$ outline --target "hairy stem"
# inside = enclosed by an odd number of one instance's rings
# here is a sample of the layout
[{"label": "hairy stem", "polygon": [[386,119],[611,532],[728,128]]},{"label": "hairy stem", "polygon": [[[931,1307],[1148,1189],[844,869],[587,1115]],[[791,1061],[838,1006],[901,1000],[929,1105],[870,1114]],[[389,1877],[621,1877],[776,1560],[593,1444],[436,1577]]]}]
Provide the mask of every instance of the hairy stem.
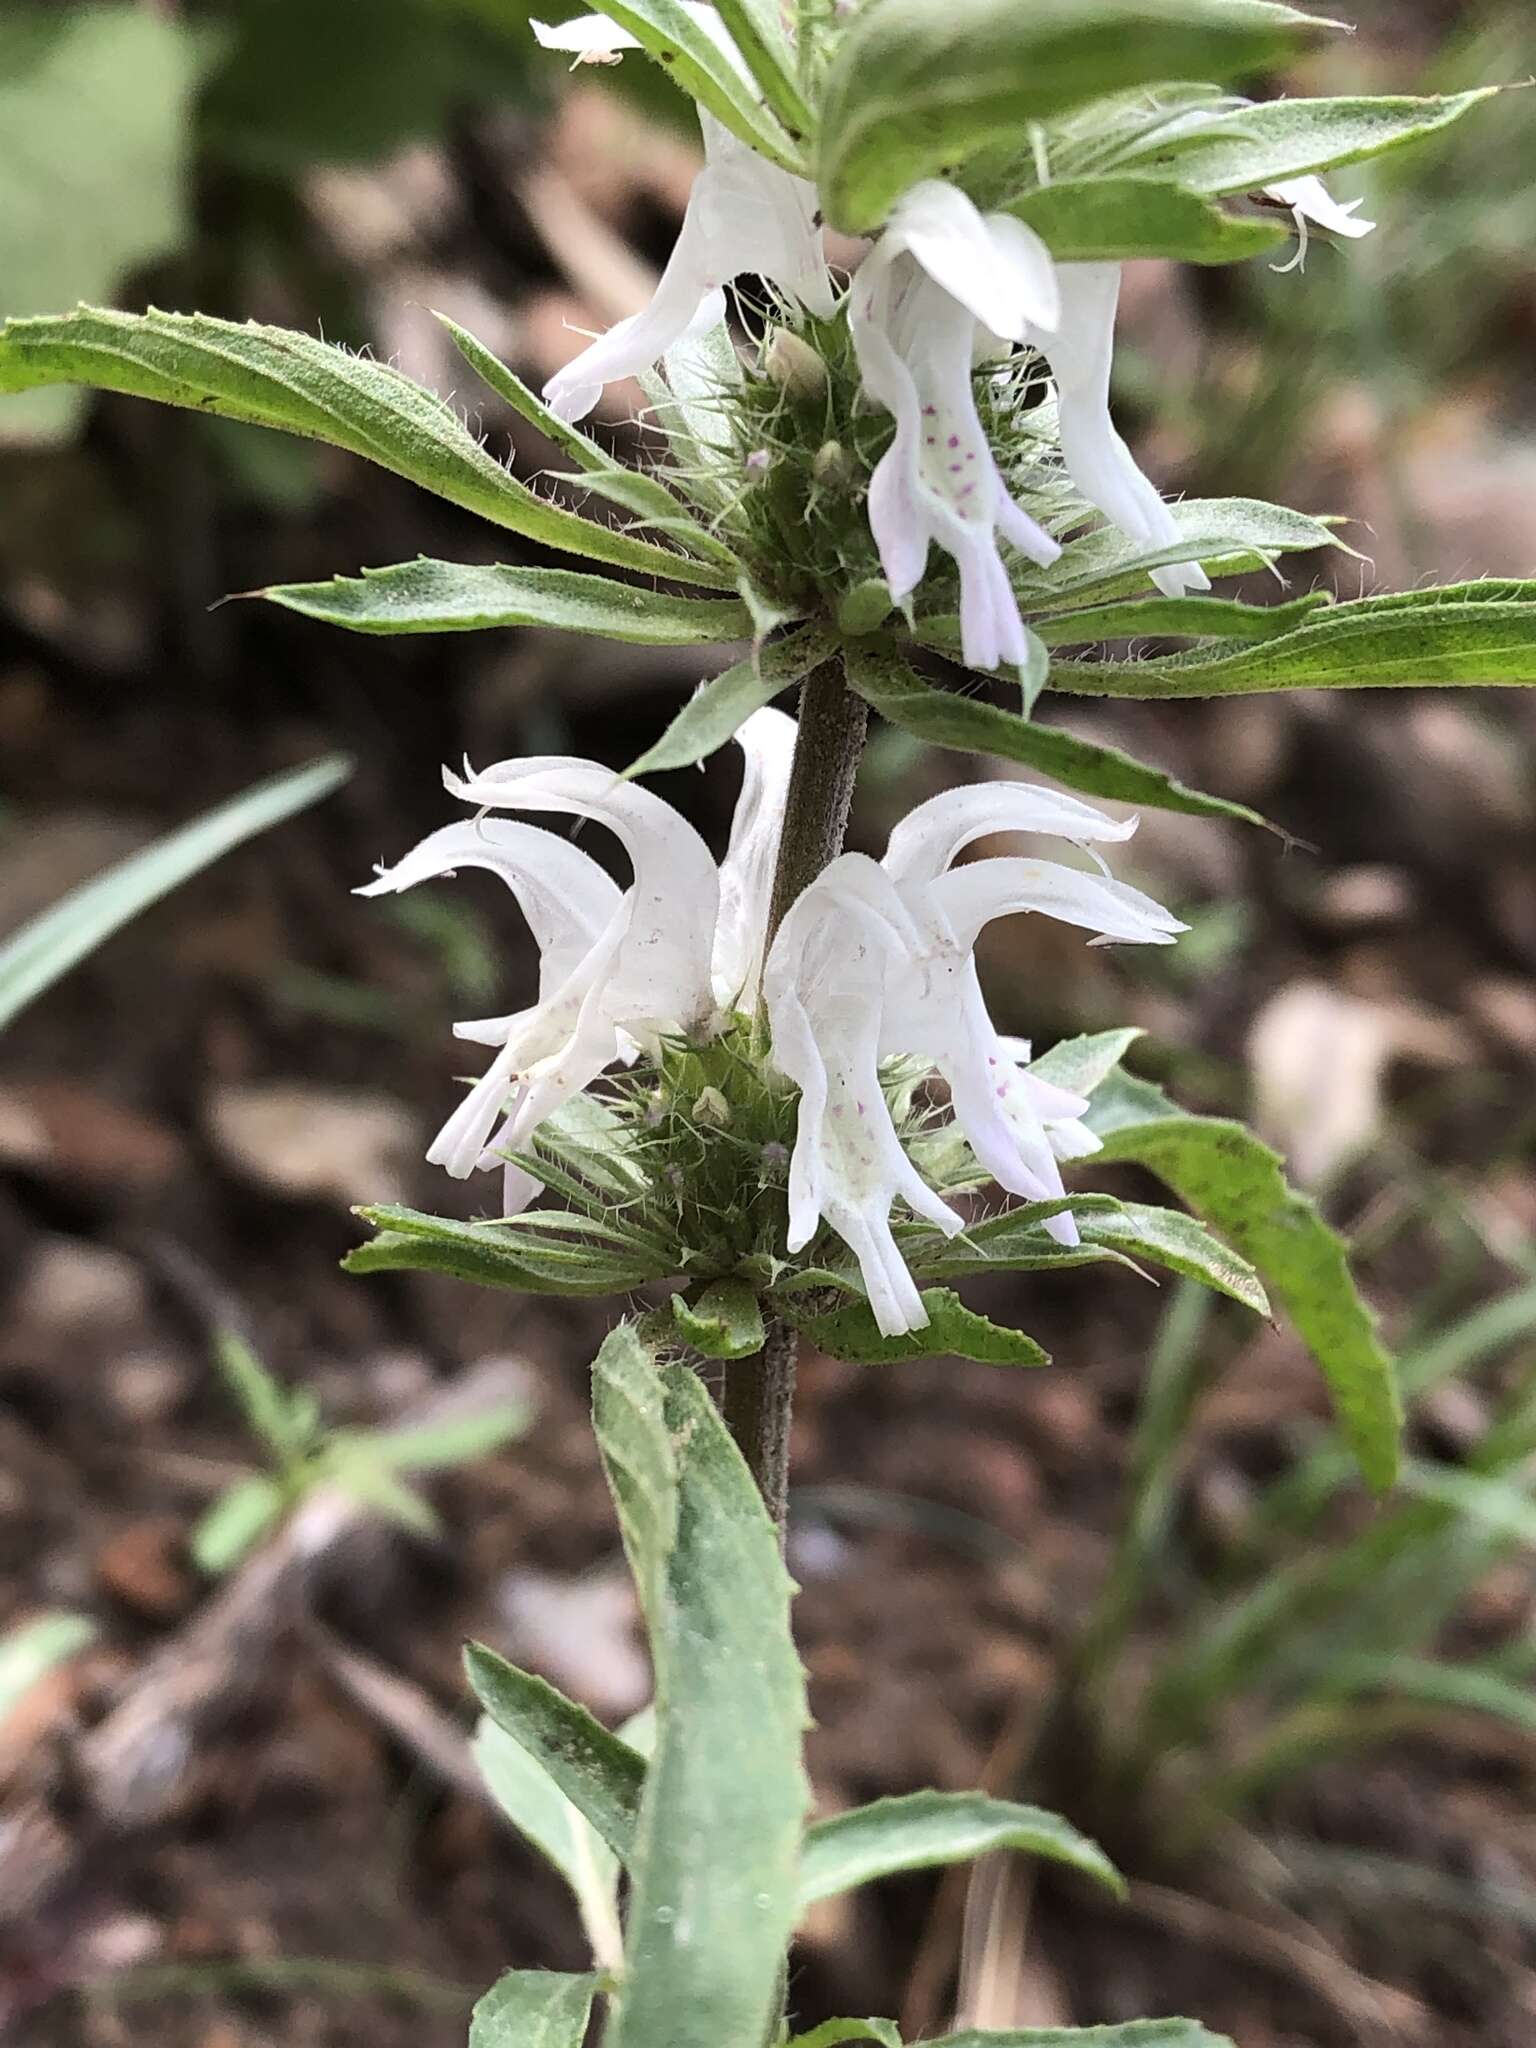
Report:
[{"label": "hairy stem", "polygon": [[[797,740],[781,836],[769,924],[769,943],[789,906],[842,849],[867,722],[867,706],[847,688],[839,662],[818,669],[802,687]],[[791,1419],[798,1339],[792,1325],[770,1318],[762,1352],[728,1366],[721,1412],[747,1462],[781,1537],[785,1525]]]}]

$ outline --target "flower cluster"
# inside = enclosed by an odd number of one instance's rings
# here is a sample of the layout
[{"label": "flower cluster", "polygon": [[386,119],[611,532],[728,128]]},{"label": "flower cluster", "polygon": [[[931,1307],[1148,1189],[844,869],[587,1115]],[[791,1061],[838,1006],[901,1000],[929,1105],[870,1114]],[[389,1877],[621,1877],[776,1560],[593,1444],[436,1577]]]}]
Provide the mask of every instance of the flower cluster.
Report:
[{"label": "flower cluster", "polygon": [[[1077,493],[1125,535],[1151,552],[1178,546],[1177,522],[1117,431],[1110,409],[1110,378],[1121,269],[1115,262],[1056,262],[1037,233],[1009,212],[982,213],[957,183],[924,178],[896,202],[844,294],[827,265],[815,186],[756,153],[701,106],[705,162],[694,183],[679,237],[650,305],[597,338],[545,386],[545,400],[567,422],[586,416],[609,381],[646,372],[680,342],[725,320],[724,287],[743,273],[759,277],[777,293],[786,318],[828,320],[845,308],[865,400],[891,417],[896,433],[869,482],[868,521],[892,600],[905,605],[922,582],[933,543],[952,557],[959,575],[962,654],[968,667],[987,670],[1027,661],[1027,637],[1000,542],[1034,564],[1049,565],[1061,546],[1013,495],[977,410],[977,365],[1003,373],[1015,352],[1026,348],[1046,364],[1056,395],[1060,459]],[[586,62],[607,62],[638,46],[634,37],[599,12],[554,26],[533,23],[540,43]],[[1347,236],[1371,227],[1332,200],[1318,178],[1308,175],[1267,188],[1296,215],[1303,261],[1309,220]],[[750,83],[748,71],[715,8],[685,0],[686,11],[729,65]],[[1197,562],[1173,562],[1150,572],[1159,590],[1175,597],[1210,586]]]},{"label": "flower cluster", "polygon": [[[539,756],[445,777],[449,790],[484,813],[434,833],[360,893],[398,891],[469,865],[496,872],[514,892],[540,950],[539,1001],[507,1017],[456,1025],[457,1036],[498,1049],[427,1155],[457,1177],[502,1165],[504,1214],[519,1213],[540,1189],[515,1158],[562,1105],[617,1062],[657,1061],[664,1040],[705,1044],[761,999],[771,1032],[771,1066],[799,1090],[785,1250],[804,1251],[827,1225],[853,1251],[877,1325],[888,1335],[924,1327],[928,1317],[892,1235],[891,1210],[899,1202],[949,1235],[962,1230],[963,1217],[924,1181],[904,1149],[887,1098],[889,1062],[920,1065],[947,1085],[955,1119],[981,1170],[1009,1193],[1046,1201],[1064,1194],[1059,1163],[1098,1149],[1080,1120],[1089,1104],[1027,1072],[1029,1048],[996,1032],[982,998],[973,951],[982,928],[996,918],[1031,910],[1088,930],[1098,939],[1167,945],[1183,926],[1152,899],[1106,875],[1043,859],[997,856],[956,863],[976,840],[998,834],[1045,834],[1085,848],[1126,839],[1133,830],[1076,798],[1035,785],[991,781],[950,790],[918,806],[892,831],[883,860],[843,854],[791,906],[765,956],[770,895],[796,726],[783,712],[760,710],[737,732],[746,766],[727,853],[718,868],[697,831],[663,800],[589,761]],[[602,823],[621,842],[634,878],[623,891],[590,856],[549,831],[491,814],[505,810],[565,814]],[[1077,1240],[1069,1212],[1046,1224],[1060,1243]]]}]

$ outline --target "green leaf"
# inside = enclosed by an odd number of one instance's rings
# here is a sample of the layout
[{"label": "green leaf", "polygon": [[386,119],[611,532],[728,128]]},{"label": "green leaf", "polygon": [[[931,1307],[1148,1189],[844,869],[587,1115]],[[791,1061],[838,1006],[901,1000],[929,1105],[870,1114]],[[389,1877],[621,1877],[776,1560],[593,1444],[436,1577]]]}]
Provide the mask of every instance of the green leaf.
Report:
[{"label": "green leaf", "polygon": [[74,383],[127,393],[312,438],[348,450],[493,523],[558,550],[676,580],[727,588],[735,581],[730,571],[601,525],[553,504],[517,479],[473,438],[450,405],[389,366],[290,330],[156,311],[139,316],[82,307],[70,314],[10,321],[0,328],[0,393]]},{"label": "green leaf", "polygon": [[678,597],[619,583],[611,578],[566,570],[448,563],[424,558],[387,568],[363,570],[360,578],[337,577],[325,582],[269,586],[258,595],[309,618],[361,632],[384,635],[469,631],[535,625],[644,645],[697,645],[750,637],[752,622],[745,606],[733,600]]},{"label": "green leaf", "polygon": [[209,1507],[195,1525],[187,1546],[198,1569],[211,1576],[222,1576],[254,1548],[283,1513],[288,1501],[283,1489],[270,1477],[254,1474],[231,1484]]},{"label": "green leaf", "polygon": [[599,1980],[592,1974],[573,1975],[546,1971],[508,1971],[475,2005],[471,2019],[468,2048],[581,2048]]},{"label": "green leaf", "polygon": [[645,1760],[580,1706],[541,1678],[521,1671],[482,1644],[469,1643],[464,1654],[470,1684],[493,1723],[531,1757],[622,1862],[630,1856],[646,1768]]},{"label": "green leaf", "polygon": [[692,1304],[680,1293],[671,1297],[672,1316],[685,1342],[708,1357],[731,1360],[746,1358],[762,1350],[765,1340],[763,1317],[755,1290],[746,1280],[728,1277],[706,1286]]},{"label": "green leaf", "polygon": [[1171,598],[1156,596],[1078,610],[1036,622],[1035,631],[1048,646],[1085,644],[1119,638],[1156,637],[1266,641],[1286,633],[1314,612],[1333,603],[1331,593],[1321,589],[1289,602],[1265,606],[1207,596]]},{"label": "green leaf", "polygon": [[628,30],[688,95],[767,160],[802,176],[805,168],[783,127],[761,106],[731,60],[677,0],[604,0],[603,14]]},{"label": "green leaf", "polygon": [[[1499,89],[1487,88],[1446,97],[1286,98],[1240,107],[1216,118],[1194,135],[1183,134],[1167,161],[1180,182],[1209,195],[1257,191],[1268,185],[1376,156],[1449,125]],[[1155,140],[1149,154],[1160,154]]]},{"label": "green leaf", "polygon": [[682,540],[691,550],[728,567],[734,576],[738,566],[729,548],[688,516],[686,507],[659,475],[626,467],[578,428],[560,418],[479,340],[444,314],[435,314],[471,367],[507,404],[578,464],[590,487],[604,492],[639,516]]},{"label": "green leaf", "polygon": [[925,2048],[1235,2048],[1229,2037],[1213,2034],[1196,2021],[1178,2018],[1140,2020],[1085,2028],[1061,2027],[965,2031],[931,2040]]},{"label": "green leaf", "polygon": [[1251,1261],[1297,1327],[1327,1377],[1341,1425],[1366,1478],[1378,1491],[1390,1487],[1397,1472],[1401,1409],[1392,1362],[1377,1337],[1374,1318],[1356,1291],[1343,1241],[1322,1218],[1313,1202],[1287,1186],[1278,1154],[1234,1120],[1185,1115],[1152,1085],[1119,1074],[1106,1081],[1094,1097],[1085,1121],[1104,1140],[1103,1161],[1130,1160],[1152,1171]]},{"label": "green leaf", "polygon": [[1031,1073],[1069,1092],[1089,1096],[1120,1064],[1131,1045],[1144,1034],[1139,1027],[1124,1027],[1115,1030],[1083,1035],[1059,1042],[1029,1064]]},{"label": "green leaf", "polygon": [[73,890],[0,943],[0,1028],[127,922],[234,847],[325,797],[349,777],[353,766],[345,756],[333,755],[264,781]]},{"label": "green leaf", "polygon": [[875,1802],[814,1825],[807,1832],[802,1851],[800,1894],[801,1910],[817,1900],[858,1887],[893,1873],[962,1862],[1002,1849],[1013,1849],[1067,1865],[1121,1895],[1125,1885],[1103,1851],[1059,1816],[1039,1808],[996,1799],[979,1792],[949,1793],[928,1790]]},{"label": "green leaf", "polygon": [[828,1313],[800,1319],[799,1327],[821,1351],[832,1357],[863,1363],[884,1364],[937,1356],[954,1355],[993,1364],[1032,1367],[1049,1364],[1048,1354],[1024,1332],[995,1325],[985,1317],[966,1308],[952,1290],[939,1288],[924,1290],[922,1298],[930,1319],[927,1328],[902,1336],[882,1336],[867,1303],[856,1302]]},{"label": "green leaf", "polygon": [[[1149,550],[1106,525],[1070,542],[1053,565],[1020,565],[1012,572],[1012,586],[1023,608],[1029,613],[1052,613],[1074,606],[1144,592],[1152,568],[1198,560],[1214,576],[1245,573],[1270,566],[1283,555],[1343,545],[1328,521],[1260,501],[1244,499],[1178,500],[1168,506],[1181,535],[1177,542]],[[939,645],[957,644],[946,621],[921,621],[918,635]]]},{"label": "green leaf", "polygon": [[[180,21],[145,8],[15,5],[0,24],[0,311],[26,315],[85,297],[109,296],[127,270],[177,247],[186,233],[189,116],[201,45]],[[43,442],[69,432],[79,408],[77,393],[39,394],[0,419],[0,439]]]},{"label": "green leaf", "polygon": [[50,1672],[76,1655],[96,1638],[96,1624],[85,1616],[56,1610],[10,1628],[0,1638],[0,1722],[4,1721],[21,1698]]},{"label": "green leaf", "polygon": [[787,2048],[842,2048],[842,2044],[871,2040],[880,2048],[904,2048],[895,2022],[877,2018],[856,2019],[838,2018],[829,2020],[807,2033],[792,2036]]},{"label": "green leaf", "polygon": [[777,114],[794,142],[804,142],[813,127],[813,118],[796,80],[796,50],[785,33],[784,20],[777,0],[716,0],[717,11],[770,108]]},{"label": "green leaf", "polygon": [[874,0],[841,36],[827,78],[821,110],[817,180],[829,221],[842,232],[863,233],[878,227],[896,198],[918,180],[956,167],[988,143],[1018,136],[1028,125],[1104,94],[1182,77],[1222,80],[1264,68],[1297,50],[1315,21],[1286,7],[1260,4],[1260,0],[1163,0],[1155,10],[1129,0],[1035,0],[1024,10],[1013,0]]},{"label": "green leaf", "polygon": [[622,1293],[666,1272],[646,1255],[586,1245],[575,1246],[544,1238],[522,1218],[511,1224],[441,1218],[395,1205],[363,1207],[356,1212],[379,1231],[379,1236],[353,1249],[341,1263],[351,1273],[409,1270],[439,1273],[479,1284],[535,1293],[594,1295]]},{"label": "green leaf", "polygon": [[626,770],[626,778],[694,765],[725,745],[744,721],[821,664],[831,651],[831,643],[818,632],[800,632],[773,643],[702,684],[656,742]]},{"label": "green leaf", "polygon": [[1090,1243],[1105,1243],[1133,1257],[1144,1258],[1214,1289],[1265,1317],[1271,1310],[1263,1285],[1252,1266],[1204,1228],[1196,1219],[1179,1211],[1128,1202],[1115,1212],[1084,1217],[1081,1235]]},{"label": "green leaf", "polygon": [[333,1433],[330,1443],[354,1446],[358,1452],[388,1469],[403,1471],[426,1471],[457,1468],[490,1454],[526,1434],[532,1408],[524,1401],[504,1402],[489,1410],[405,1428]]},{"label": "green leaf", "polygon": [[891,643],[848,643],[844,650],[849,685],[890,723],[928,743],[967,752],[985,752],[1031,767],[1074,789],[1100,797],[1195,815],[1230,817],[1245,823],[1265,824],[1261,816],[1247,807],[1190,789],[1173,778],[1116,749],[1092,743],[972,697],[937,688],[911,670]]},{"label": "green leaf", "polygon": [[1332,1662],[1320,1689],[1326,1698],[1352,1697],[1377,1692],[1433,1709],[1484,1714],[1536,1735],[1536,1697],[1527,1681],[1515,1681],[1491,1664],[1447,1663],[1395,1653],[1338,1658]]},{"label": "green leaf", "polygon": [[1060,662],[1052,670],[1052,685],[1063,690],[1149,698],[1202,697],[1306,688],[1355,688],[1536,683],[1536,582],[1485,582],[1370,597],[1330,606],[1293,630],[1255,646],[1200,648],[1162,660],[1095,664]]},{"label": "green leaf", "polygon": [[1115,261],[1136,258],[1160,258],[1206,264],[1234,263],[1273,248],[1287,238],[1285,228],[1275,220],[1233,215],[1202,194],[1153,176],[1109,176],[1065,180],[1032,190],[1008,202],[1007,209],[1041,235],[1058,261]]},{"label": "green leaf", "polygon": [[656,1370],[632,1328],[623,1325],[606,1339],[594,1367],[594,1423],[647,1618],[656,1674],[656,1747],[645,1781],[633,1848],[624,1996],[610,2022],[605,2048],[710,2048],[763,2041],[776,2011],[779,1976],[795,1913],[798,1840],[807,1796],[799,1745],[806,1718],[803,1681],[789,1628],[789,1587],[774,1531],[749,1473],[700,1380],[684,1366]]},{"label": "green leaf", "polygon": [[604,1968],[617,1969],[622,1958],[622,1938],[616,1900],[619,1862],[614,1854],[537,1758],[487,1716],[480,1718],[470,1747],[483,1779],[510,1821],[565,1879],[574,1896],[595,1958]]}]

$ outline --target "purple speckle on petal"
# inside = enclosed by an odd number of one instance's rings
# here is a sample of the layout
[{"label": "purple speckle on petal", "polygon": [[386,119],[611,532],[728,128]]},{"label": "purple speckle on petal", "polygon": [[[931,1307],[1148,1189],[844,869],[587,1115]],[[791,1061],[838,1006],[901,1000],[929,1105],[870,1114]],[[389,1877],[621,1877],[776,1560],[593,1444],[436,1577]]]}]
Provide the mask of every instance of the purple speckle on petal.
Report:
[{"label": "purple speckle on petal", "polygon": [[998,1085],[996,1092],[997,1097],[1001,1099],[1006,1098],[1009,1092],[1009,1084],[1005,1082]]},{"label": "purple speckle on petal", "polygon": [[962,464],[958,462],[954,462],[949,465],[949,470],[951,474],[958,474],[962,472]]},{"label": "purple speckle on petal", "polygon": [[861,1116],[865,1114],[865,1105],[863,1101],[858,1101],[856,1106],[857,1108],[857,1113]]},{"label": "purple speckle on petal", "polygon": [[831,1115],[835,1118],[840,1118],[844,1113],[844,1105],[838,1104],[831,1107]]},{"label": "purple speckle on petal", "polygon": [[933,417],[936,413],[936,407],[930,404],[923,407],[923,413],[925,417]]},{"label": "purple speckle on petal", "polygon": [[951,449],[958,448],[960,444],[960,439],[958,434],[951,434],[948,438],[947,444]]}]

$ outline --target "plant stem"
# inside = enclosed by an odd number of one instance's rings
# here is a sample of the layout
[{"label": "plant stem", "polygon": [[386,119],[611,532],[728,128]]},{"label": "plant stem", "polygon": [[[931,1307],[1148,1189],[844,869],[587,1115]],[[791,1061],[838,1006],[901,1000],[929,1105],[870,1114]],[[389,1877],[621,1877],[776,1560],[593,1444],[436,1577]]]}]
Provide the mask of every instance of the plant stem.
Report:
[{"label": "plant stem", "polygon": [[[769,922],[769,943],[791,904],[842,849],[867,722],[867,706],[846,687],[840,663],[830,661],[808,678],[801,691],[798,734],[785,810]],[[770,1318],[762,1352],[728,1366],[721,1413],[746,1460],[782,1539],[786,1514],[790,1431],[798,1337],[787,1321]]]}]

